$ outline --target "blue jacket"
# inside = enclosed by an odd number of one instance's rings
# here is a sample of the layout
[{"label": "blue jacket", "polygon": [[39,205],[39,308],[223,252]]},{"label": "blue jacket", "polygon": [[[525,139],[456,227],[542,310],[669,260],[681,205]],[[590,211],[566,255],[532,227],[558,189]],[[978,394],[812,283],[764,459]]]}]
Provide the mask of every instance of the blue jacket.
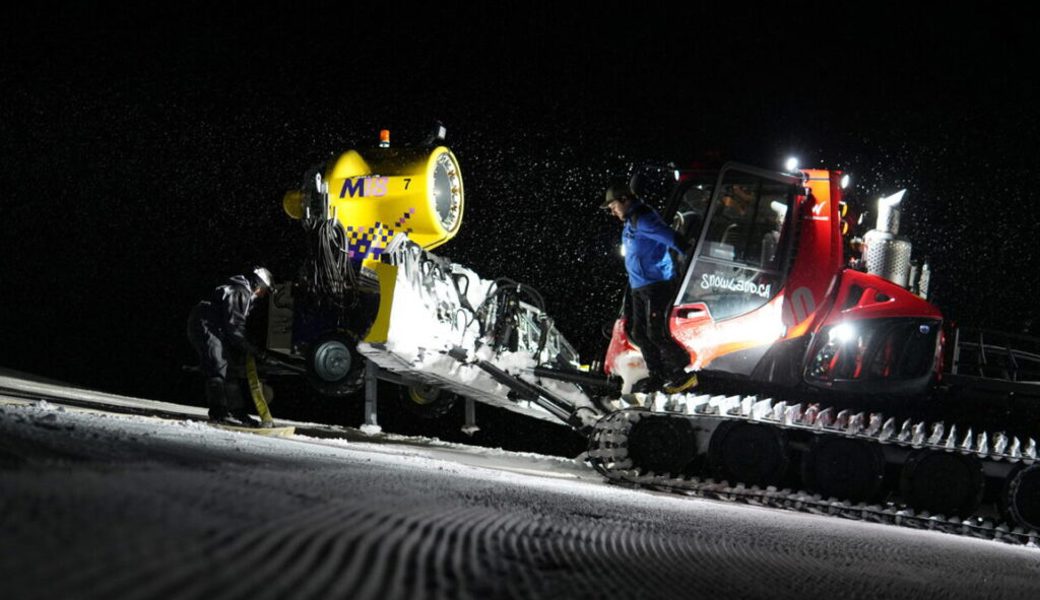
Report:
[{"label": "blue jacket", "polygon": [[626,216],[622,237],[626,268],[631,289],[635,289],[663,281],[671,280],[674,275],[674,265],[668,250],[672,248],[682,252],[676,242],[674,230],[668,227],[654,209],[642,203],[636,203]]}]

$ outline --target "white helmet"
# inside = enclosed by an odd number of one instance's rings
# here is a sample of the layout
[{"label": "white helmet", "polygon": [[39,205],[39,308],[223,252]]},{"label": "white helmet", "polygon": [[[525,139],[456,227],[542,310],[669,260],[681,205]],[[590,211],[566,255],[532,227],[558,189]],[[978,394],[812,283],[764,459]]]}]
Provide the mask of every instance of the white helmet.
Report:
[{"label": "white helmet", "polygon": [[252,279],[254,287],[258,287],[266,290],[270,289],[273,283],[273,276],[269,270],[260,266],[254,268],[252,275]]}]

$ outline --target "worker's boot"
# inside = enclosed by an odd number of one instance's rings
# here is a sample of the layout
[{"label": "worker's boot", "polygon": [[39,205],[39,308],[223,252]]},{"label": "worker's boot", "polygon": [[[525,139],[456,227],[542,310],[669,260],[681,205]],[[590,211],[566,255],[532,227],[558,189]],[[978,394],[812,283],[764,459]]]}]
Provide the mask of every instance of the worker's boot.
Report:
[{"label": "worker's boot", "polygon": [[236,421],[242,426],[251,427],[260,427],[260,421],[251,416],[245,403],[243,397],[241,387],[238,380],[226,381],[224,387],[228,410],[231,420]]},{"label": "worker's boot", "polygon": [[209,409],[208,414],[210,420],[219,421],[226,419],[229,414],[226,401],[225,388],[225,381],[218,377],[214,377],[206,379],[205,389],[205,393],[207,404]]},{"label": "worker's boot", "polygon": [[661,390],[668,394],[676,394],[689,391],[697,387],[698,383],[698,378],[696,372],[689,372],[681,371],[677,373],[668,381],[663,386]]}]

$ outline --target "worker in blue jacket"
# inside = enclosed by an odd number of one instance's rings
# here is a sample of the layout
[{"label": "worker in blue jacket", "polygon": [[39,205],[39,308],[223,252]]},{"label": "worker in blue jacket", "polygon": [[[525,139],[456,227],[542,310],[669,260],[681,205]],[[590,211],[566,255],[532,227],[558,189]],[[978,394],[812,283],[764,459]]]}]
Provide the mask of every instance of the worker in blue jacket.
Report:
[{"label": "worker in blue jacket", "polygon": [[247,336],[246,326],[248,317],[258,300],[269,294],[273,281],[270,271],[263,267],[257,267],[251,273],[231,277],[227,283],[215,288],[210,298],[197,304],[189,314],[187,332],[189,340],[199,356],[201,369],[206,377],[205,393],[211,420],[254,426],[260,424],[250,417],[242,397],[239,372],[244,371],[245,356],[250,353],[260,362],[266,361],[265,351],[251,343]]},{"label": "worker in blue jacket", "polygon": [[690,358],[688,352],[672,338],[668,325],[668,318],[675,289],[676,269],[669,251],[673,249],[682,254],[682,250],[677,242],[675,231],[668,227],[656,211],[641,201],[625,179],[614,178],[608,188],[601,208],[607,210],[624,223],[622,242],[630,289],[631,315],[631,340],[639,346],[653,382],[662,382],[661,389],[667,393],[679,393],[697,386],[697,373],[687,372]]}]

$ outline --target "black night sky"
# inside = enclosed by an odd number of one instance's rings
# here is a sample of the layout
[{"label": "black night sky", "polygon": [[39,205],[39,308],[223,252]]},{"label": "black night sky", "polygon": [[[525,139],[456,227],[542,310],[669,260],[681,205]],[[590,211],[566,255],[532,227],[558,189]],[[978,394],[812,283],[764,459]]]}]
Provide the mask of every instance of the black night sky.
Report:
[{"label": "black night sky", "polygon": [[587,358],[598,358],[606,347],[599,328],[613,319],[624,286],[623,266],[616,254],[618,224],[596,210],[607,176],[653,160],[686,164],[710,155],[775,168],[791,153],[809,165],[845,169],[853,175],[853,201],[909,188],[903,229],[915,244],[915,256],[931,256],[933,299],[948,316],[964,323],[1018,330],[1037,313],[1037,202],[1032,192],[1040,114],[1035,62],[1036,23],[976,8],[954,15],[899,11],[791,10],[781,17],[745,10],[737,16],[694,6],[681,12],[641,11],[531,3],[463,15],[442,4],[418,15],[403,8],[378,14],[313,8],[258,9],[256,3],[174,2],[167,9],[112,8],[103,3],[85,2],[3,10],[0,41],[0,365],[116,392],[175,401],[200,401],[201,389],[179,366],[195,361],[183,331],[187,311],[214,286],[254,263],[268,264],[277,276],[295,273],[303,253],[302,231],[280,209],[283,192],[298,185],[305,170],[348,148],[372,144],[380,128],[391,129],[395,142],[419,141],[437,119],[448,127],[448,144],[459,158],[466,187],[466,216],[459,237],[437,251],[487,277],[506,276],[539,288],[559,326]]}]

